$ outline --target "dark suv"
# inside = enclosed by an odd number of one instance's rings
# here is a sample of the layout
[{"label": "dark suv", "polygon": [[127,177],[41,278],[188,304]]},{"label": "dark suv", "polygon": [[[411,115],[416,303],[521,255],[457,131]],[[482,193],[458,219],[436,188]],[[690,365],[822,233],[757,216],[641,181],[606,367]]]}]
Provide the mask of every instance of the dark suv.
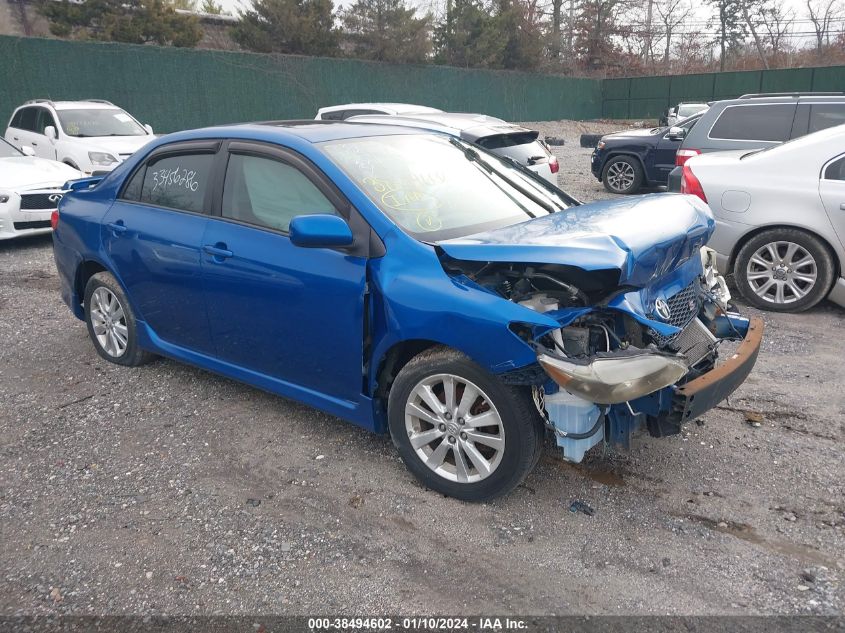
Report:
[{"label": "dark suv", "polygon": [[672,170],[669,179],[669,191],[680,191],[681,167],[688,159],[699,154],[719,151],[763,149],[814,132],[845,123],[845,93],[768,93],[745,95],[736,99],[721,101],[712,104],[709,110],[701,115],[698,125],[686,132],[676,158],[676,168]]},{"label": "dark suv", "polygon": [[703,114],[697,114],[681,121],[674,127],[659,127],[651,129],[632,129],[603,136],[598,143],[591,157],[591,171],[597,179],[603,182],[606,189],[612,193],[621,194],[631,194],[637,192],[642,186],[653,187],[666,185],[668,176],[675,165],[675,155],[685,135],[696,125]]}]

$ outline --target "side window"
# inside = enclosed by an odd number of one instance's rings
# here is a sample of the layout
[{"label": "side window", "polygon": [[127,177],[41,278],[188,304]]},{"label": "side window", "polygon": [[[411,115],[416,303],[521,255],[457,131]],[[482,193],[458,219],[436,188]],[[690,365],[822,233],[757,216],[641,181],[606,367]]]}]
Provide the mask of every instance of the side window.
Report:
[{"label": "side window", "polygon": [[20,109],[15,112],[10,123],[9,122],[9,127],[17,128],[21,128],[21,123],[24,111],[24,109]]},{"label": "side window", "polygon": [[33,107],[28,107],[20,111],[21,116],[20,121],[19,129],[30,131],[36,131],[37,127],[37,121],[38,109]]},{"label": "side window", "polygon": [[175,209],[201,213],[204,209],[204,199],[211,175],[214,153],[203,153],[167,155],[158,159],[154,158],[147,164],[140,194],[140,202]]},{"label": "side window", "polygon": [[832,180],[845,181],[845,156],[844,156],[827,165],[823,175],[823,179],[828,180]]},{"label": "side window", "polygon": [[286,163],[274,159],[231,153],[228,164],[224,184],[222,211],[223,217],[271,229],[287,232],[291,220],[298,215],[326,213],[336,214],[335,208],[319,189],[298,169]]},{"label": "side window", "polygon": [[36,122],[36,131],[40,134],[44,135],[46,131],[44,131],[47,126],[52,126],[57,129],[54,119],[50,111],[45,108],[38,108],[38,114]]},{"label": "side window", "polygon": [[794,104],[775,104],[771,105],[759,104],[761,105],[730,106],[725,109],[709,133],[710,138],[715,139],[781,142],[788,139],[791,130],[796,107]]},{"label": "side window", "polygon": [[140,166],[132,176],[130,180],[126,183],[120,196],[121,199],[135,202],[140,201],[145,171],[144,167]]},{"label": "side window", "polygon": [[809,133],[811,133],[839,125],[845,124],[845,103],[840,104],[814,104],[810,106]]}]

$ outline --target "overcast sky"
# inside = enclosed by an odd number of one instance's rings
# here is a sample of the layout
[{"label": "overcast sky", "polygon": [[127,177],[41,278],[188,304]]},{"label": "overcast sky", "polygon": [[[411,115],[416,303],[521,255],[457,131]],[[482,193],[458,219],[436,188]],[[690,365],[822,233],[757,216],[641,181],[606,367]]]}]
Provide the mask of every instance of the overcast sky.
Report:
[{"label": "overcast sky", "polygon": [[[794,12],[795,22],[791,39],[793,43],[807,43],[812,36],[812,25],[807,18],[806,0],[782,0],[785,6],[790,8]],[[695,13],[684,26],[684,30],[691,32],[711,31],[707,24],[708,18],[712,13],[702,0],[690,0],[694,6],[698,7]],[[217,0],[223,5],[224,9],[236,15],[240,9],[250,8],[252,0]],[[408,0],[409,4],[416,5],[422,10],[431,10],[435,12],[446,0]],[[841,18],[834,25],[836,31],[845,28],[845,18]],[[336,6],[347,6],[355,0],[334,0]],[[816,3],[820,0],[810,0]]]}]

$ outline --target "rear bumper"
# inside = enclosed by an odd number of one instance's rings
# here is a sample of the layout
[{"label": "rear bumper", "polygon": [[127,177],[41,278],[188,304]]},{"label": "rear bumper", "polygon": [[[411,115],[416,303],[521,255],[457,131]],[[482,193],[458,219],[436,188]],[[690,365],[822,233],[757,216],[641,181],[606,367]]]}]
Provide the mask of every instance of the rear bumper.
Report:
[{"label": "rear bumper", "polygon": [[746,379],[756,363],[762,339],[764,328],[763,320],[756,317],[751,319],[745,336],[735,353],[720,365],[677,389],[674,404],[676,408],[681,414],[681,423],[695,419],[716,406],[734,392]]},{"label": "rear bumper", "polygon": [[681,191],[682,167],[675,167],[669,174],[667,183],[668,191],[678,193]]}]

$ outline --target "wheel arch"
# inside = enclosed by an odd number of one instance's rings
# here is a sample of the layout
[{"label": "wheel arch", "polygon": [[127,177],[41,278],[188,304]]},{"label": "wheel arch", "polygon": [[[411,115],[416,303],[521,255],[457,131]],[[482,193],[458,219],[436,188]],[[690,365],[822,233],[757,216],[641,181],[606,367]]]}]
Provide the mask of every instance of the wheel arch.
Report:
[{"label": "wheel arch", "polygon": [[112,272],[100,262],[92,259],[83,259],[77,267],[74,277],[74,292],[81,306],[84,302],[85,288],[91,277],[100,272]]},{"label": "wheel arch", "polygon": [[636,159],[643,171],[643,179],[647,181],[645,164],[641,156],[634,152],[629,150],[621,150],[610,150],[607,157],[603,163],[601,169],[602,178],[604,178],[604,173],[607,166],[613,158],[620,156],[624,156]]},{"label": "wheel arch", "polygon": [[725,272],[733,274],[737,257],[742,248],[753,238],[769,230],[784,229],[788,229],[800,231],[819,240],[829,253],[834,264],[834,278],[842,273],[842,263],[834,247],[829,240],[817,232],[798,225],[782,223],[768,225],[756,226],[741,236],[734,245],[730,254],[728,262],[728,271]]}]

